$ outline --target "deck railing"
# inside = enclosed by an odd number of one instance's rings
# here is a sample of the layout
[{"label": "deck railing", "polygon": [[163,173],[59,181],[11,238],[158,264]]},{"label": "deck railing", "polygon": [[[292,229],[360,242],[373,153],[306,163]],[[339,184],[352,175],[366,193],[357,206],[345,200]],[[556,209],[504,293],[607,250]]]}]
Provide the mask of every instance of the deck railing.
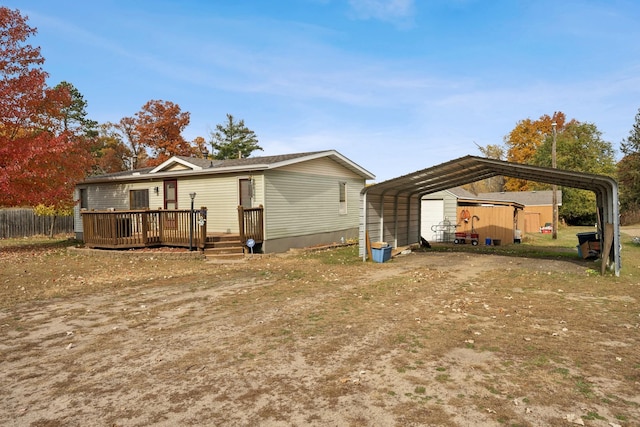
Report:
[{"label": "deck railing", "polygon": [[130,248],[154,246],[170,246],[189,247],[204,249],[207,231],[206,220],[206,209],[204,207],[198,210],[193,210],[193,217],[190,210],[138,210],[116,211],[82,211],[83,229],[83,240],[88,247],[95,248]]},{"label": "deck railing", "polygon": [[263,216],[264,209],[262,205],[255,208],[245,208],[241,206],[238,206],[238,215],[240,240],[244,245],[248,239],[253,239],[256,244],[261,244],[264,240],[264,235]]}]

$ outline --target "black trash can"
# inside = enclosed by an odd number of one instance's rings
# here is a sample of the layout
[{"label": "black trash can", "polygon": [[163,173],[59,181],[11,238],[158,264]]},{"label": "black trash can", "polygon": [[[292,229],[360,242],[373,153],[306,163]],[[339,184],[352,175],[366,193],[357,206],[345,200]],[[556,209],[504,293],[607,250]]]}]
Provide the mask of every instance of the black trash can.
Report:
[{"label": "black trash can", "polygon": [[579,246],[586,242],[592,242],[599,241],[597,237],[597,233],[595,232],[581,232],[583,233],[578,233],[576,234],[578,238],[579,242]]}]

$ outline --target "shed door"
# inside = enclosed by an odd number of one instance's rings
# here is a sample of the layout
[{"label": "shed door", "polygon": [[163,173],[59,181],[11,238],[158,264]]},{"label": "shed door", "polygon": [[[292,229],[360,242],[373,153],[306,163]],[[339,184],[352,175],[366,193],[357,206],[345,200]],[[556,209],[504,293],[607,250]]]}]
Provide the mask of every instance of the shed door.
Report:
[{"label": "shed door", "polygon": [[432,226],[440,224],[444,219],[444,200],[440,199],[441,200],[421,200],[421,236],[430,241],[443,241],[444,236],[438,234],[442,234],[432,230]]}]

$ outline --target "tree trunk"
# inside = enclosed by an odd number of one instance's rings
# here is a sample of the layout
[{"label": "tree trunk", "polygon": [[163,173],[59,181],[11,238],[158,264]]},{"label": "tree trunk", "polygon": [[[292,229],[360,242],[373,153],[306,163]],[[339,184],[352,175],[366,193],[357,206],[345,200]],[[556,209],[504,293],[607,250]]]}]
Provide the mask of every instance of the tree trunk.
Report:
[{"label": "tree trunk", "polygon": [[53,239],[54,228],[57,217],[57,215],[54,215],[52,218],[52,219],[49,232],[49,238]]}]

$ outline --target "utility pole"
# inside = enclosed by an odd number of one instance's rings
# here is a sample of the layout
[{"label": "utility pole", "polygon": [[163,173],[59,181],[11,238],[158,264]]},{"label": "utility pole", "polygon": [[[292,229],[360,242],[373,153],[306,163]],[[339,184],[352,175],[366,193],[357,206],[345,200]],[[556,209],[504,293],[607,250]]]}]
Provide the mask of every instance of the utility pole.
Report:
[{"label": "utility pole", "polygon": [[[553,183],[552,190],[552,216],[553,214],[552,223],[552,239],[557,239],[558,223],[558,210],[557,189],[557,185]],[[556,129],[557,123],[554,121],[552,124],[552,168],[557,168],[556,157]]]}]

